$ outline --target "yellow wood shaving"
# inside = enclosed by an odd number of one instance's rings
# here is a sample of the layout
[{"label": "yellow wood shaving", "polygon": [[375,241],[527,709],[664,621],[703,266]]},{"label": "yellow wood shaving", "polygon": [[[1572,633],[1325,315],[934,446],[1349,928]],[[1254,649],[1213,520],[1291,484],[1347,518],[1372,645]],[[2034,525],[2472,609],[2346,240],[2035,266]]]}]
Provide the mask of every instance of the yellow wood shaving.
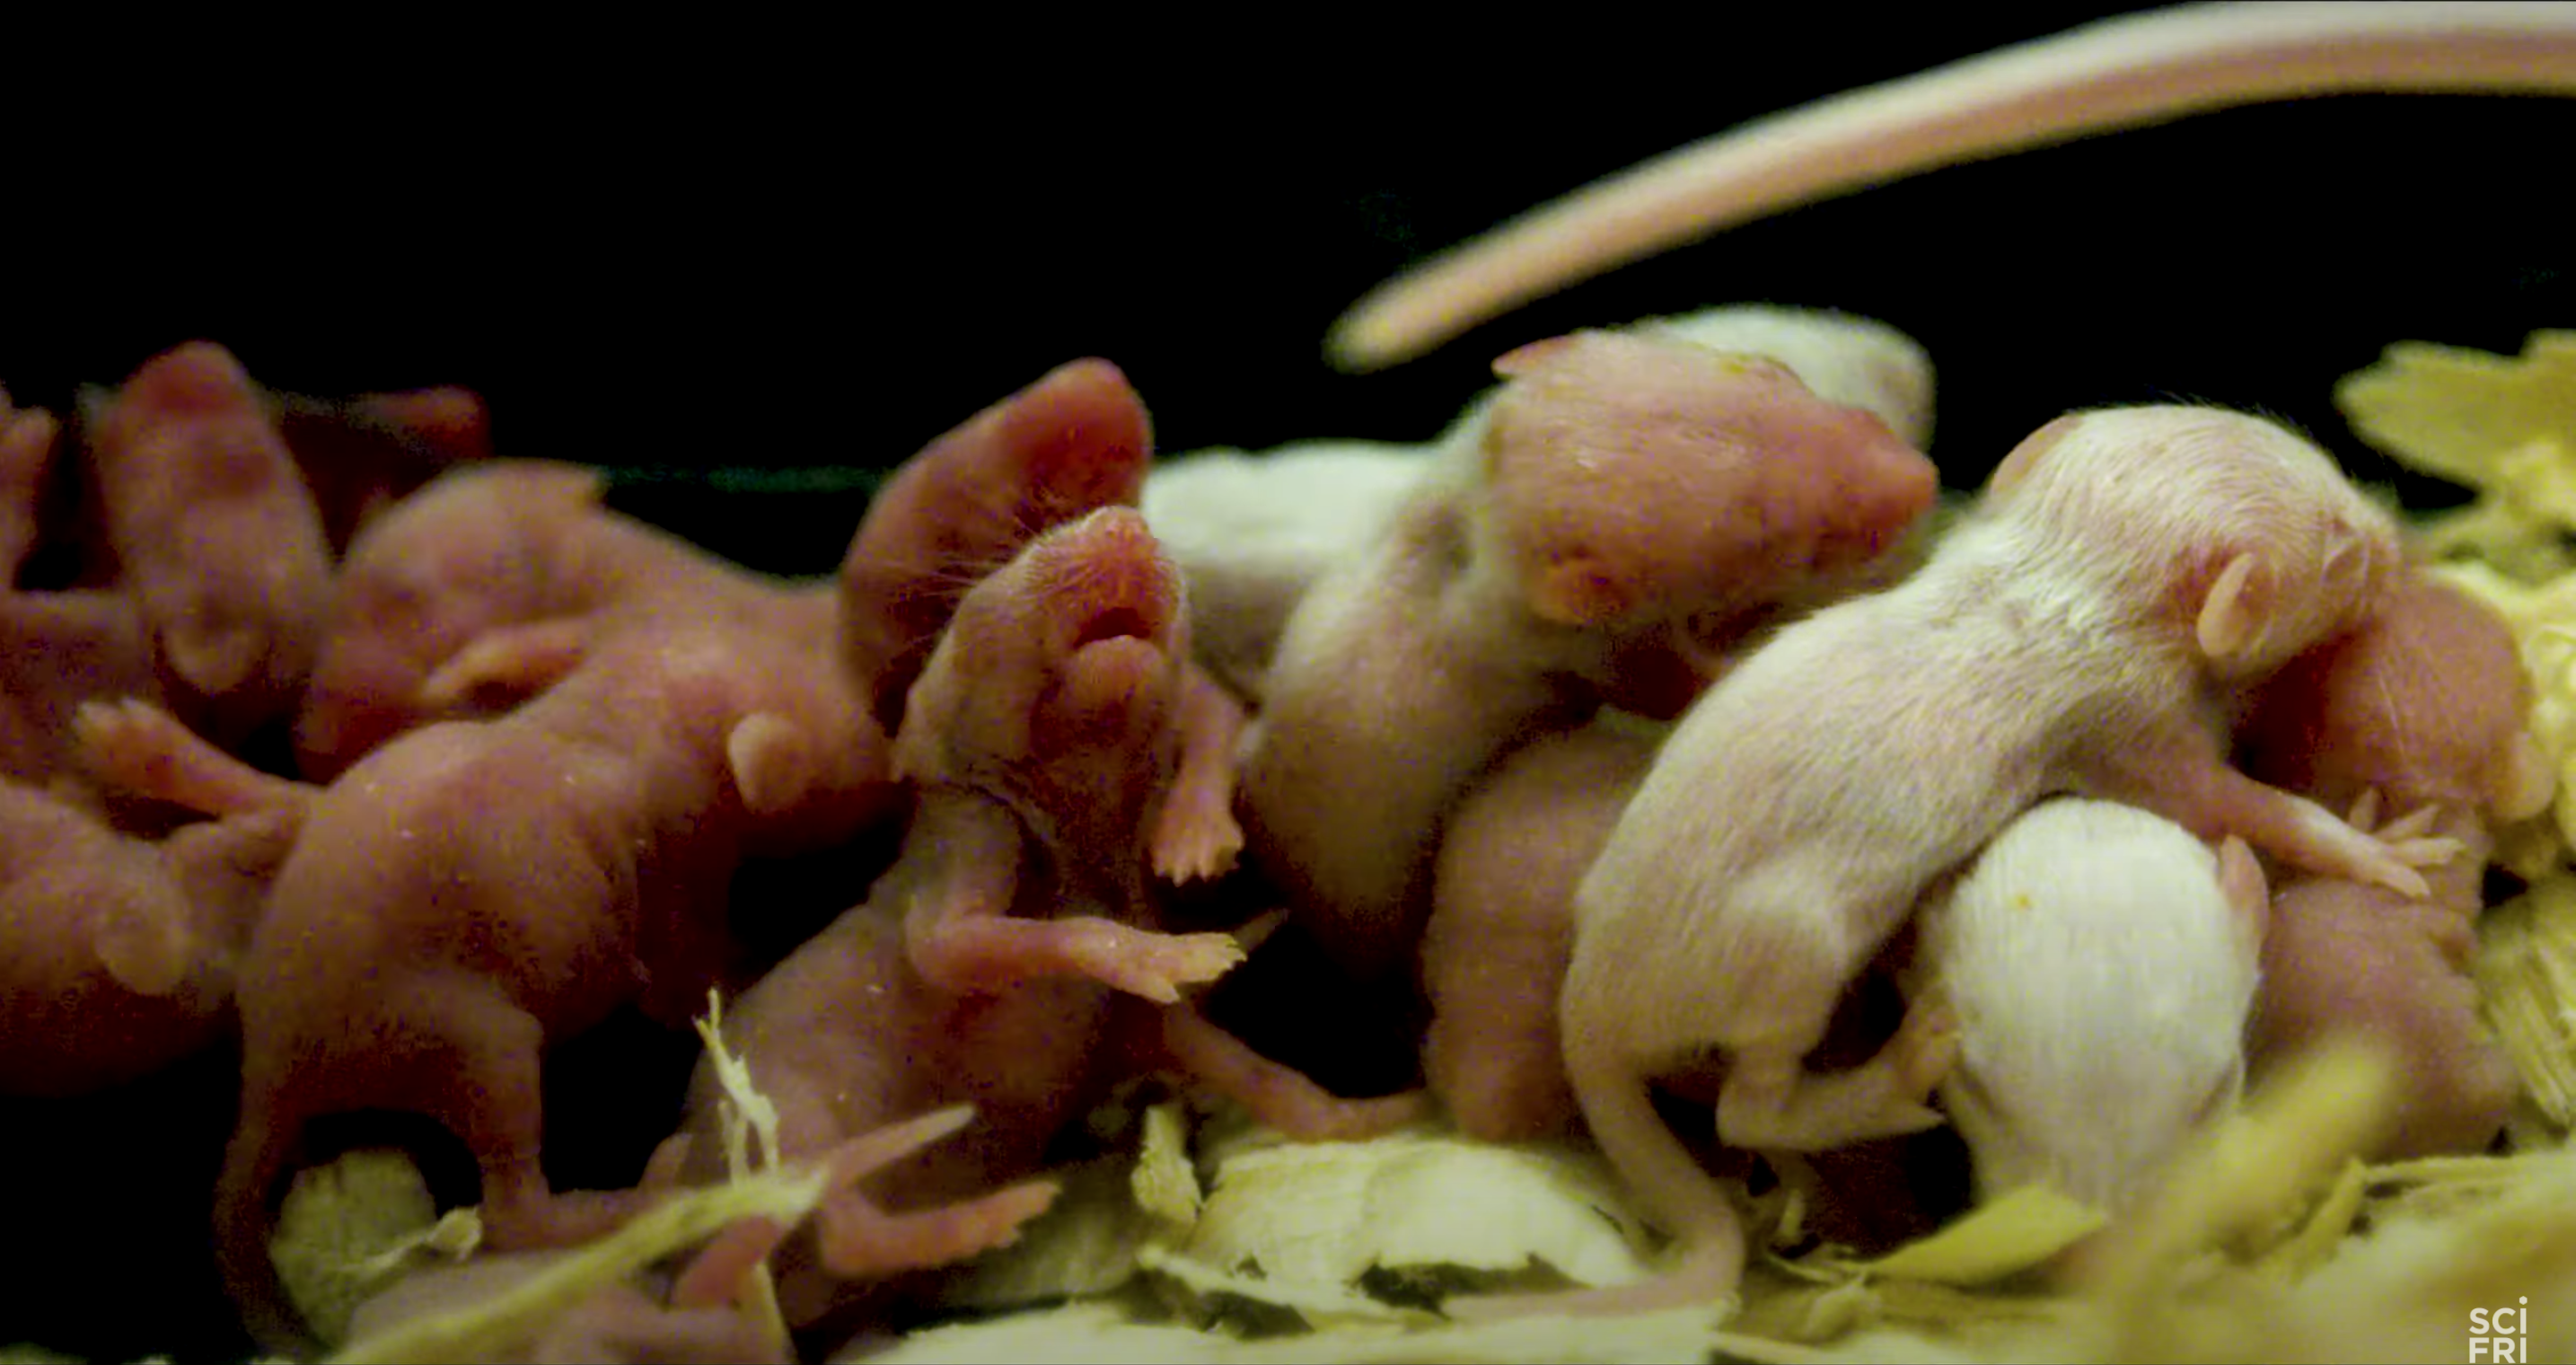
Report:
[{"label": "yellow wood shaving", "polygon": [[793,1225],[811,1213],[828,1189],[828,1171],[819,1165],[749,1175],[741,1181],[682,1193],[634,1218],[621,1228],[502,1293],[466,1309],[409,1320],[330,1357],[339,1362],[433,1362],[494,1357],[531,1338],[564,1309],[675,1252],[694,1246],[740,1219],[762,1217]]},{"label": "yellow wood shaving", "polygon": [[1184,1237],[1196,1226],[1205,1201],[1188,1149],[1186,1119],[1178,1102],[1166,1102],[1149,1107],[1144,1114],[1140,1152],[1131,1180],[1136,1204],[1176,1234]]},{"label": "yellow wood shaving", "polygon": [[0,1365],[83,1365],[80,1357],[64,1354],[32,1343],[20,1343],[0,1347]]},{"label": "yellow wood shaving", "polygon": [[2576,874],[2561,874],[2533,885],[2522,895],[2486,913],[2473,971],[2480,991],[2482,1016],[2523,1080],[2530,1097],[2560,1133],[2576,1123]]},{"label": "yellow wood shaving", "polygon": [[408,1154],[392,1149],[361,1149],[296,1175],[271,1238],[271,1256],[289,1301],[319,1339],[328,1342],[343,1340],[355,1308],[415,1264],[442,1226],[426,1183]]},{"label": "yellow wood shaving", "polygon": [[1876,1286],[1864,1280],[1856,1279],[1805,1297],[1796,1315],[1783,1323],[1783,1337],[1802,1342],[1828,1342],[1880,1321],[1885,1307]]},{"label": "yellow wood shaving", "polygon": [[1153,1242],[1138,1249],[1139,1265],[1171,1279],[1200,1296],[1225,1295],[1292,1310],[1312,1326],[1323,1327],[1352,1323],[1383,1323],[1420,1326],[1440,1323],[1441,1317],[1425,1310],[1398,1306],[1311,1279],[1278,1278],[1220,1268]]},{"label": "yellow wood shaving", "polygon": [[1229,1266],[1255,1260],[1270,1278],[1341,1289],[1371,1270],[1441,1267],[1515,1275],[1540,1262],[1576,1285],[1604,1285],[1643,1278],[1647,1235],[1627,1209],[1604,1162],[1594,1155],[1551,1144],[1496,1145],[1472,1141],[1444,1129],[1422,1128],[1357,1143],[1232,1144],[1218,1165],[1210,1194],[1183,1248],[1201,1263]]},{"label": "yellow wood shaving", "polygon": [[1746,1362],[1750,1365],[1844,1365],[1848,1362],[1884,1362],[1888,1365],[1910,1362],[1914,1365],[1985,1365],[1997,1357],[1902,1329],[1870,1328],[1836,1341],[1831,1347],[1787,1343],[1724,1329],[1714,1334],[1715,1359]]},{"label": "yellow wood shaving", "polygon": [[[1565,1361],[1581,1365],[1706,1361],[1714,1350],[1735,1340],[1716,1331],[1718,1309],[1688,1308],[1618,1319],[1548,1317],[1475,1324],[1432,1324],[1410,1329],[1381,1323],[1248,1342],[1174,1325],[1138,1321],[1118,1305],[1094,1302],[996,1320],[920,1332],[865,1360],[881,1365],[943,1365],[1008,1360],[1024,1365],[1114,1365],[1193,1362],[1199,1365],[1472,1365],[1529,1360]],[[1773,1343],[1752,1343],[1749,1359],[1795,1362],[1822,1357]]]},{"label": "yellow wood shaving", "polygon": [[2107,1234],[2088,1280],[2120,1319],[2152,1313],[2171,1290],[2184,1259],[2232,1234],[2256,1230],[2278,1219],[2377,1137],[2389,1118],[2396,1084],[2395,1069],[2383,1051],[2359,1041],[2328,1045],[2274,1077],[2235,1120],[2221,1125],[2187,1153],[2161,1190],[2133,1217]]},{"label": "yellow wood shaving", "polygon": [[[720,1120],[729,1180],[739,1183],[750,1175],[748,1132],[758,1134],[761,1155],[760,1170],[776,1170],[781,1163],[780,1123],[775,1104],[753,1085],[747,1062],[731,1053],[722,1040],[721,992],[710,987],[706,1015],[693,1021],[705,1049],[705,1057],[721,1087]],[[773,1348],[780,1359],[793,1359],[792,1339],[777,1297],[775,1274],[765,1259],[753,1267],[742,1289],[739,1307],[749,1315],[765,1344]]]},{"label": "yellow wood shaving", "polygon": [[2421,519],[2416,529],[2416,544],[2430,556],[2473,555],[2520,582],[2538,582],[2563,576],[2576,566],[2565,535],[2576,528],[2576,331],[2533,332],[2520,358],[2416,341],[2390,346],[2378,364],[2343,378],[2334,397],[2357,433],[2404,465],[2475,489],[2477,500],[2467,509]]},{"label": "yellow wood shaving", "polygon": [[2369,1169],[2357,1158],[2348,1160],[2328,1191],[2299,1228],[2260,1258],[2256,1268],[2278,1279],[2289,1280],[2305,1275],[2330,1258],[2353,1229],[2371,1184]]},{"label": "yellow wood shaving", "polygon": [[364,1271],[388,1277],[423,1253],[454,1262],[460,1262],[473,1255],[482,1241],[482,1228],[478,1208],[453,1208],[428,1227],[403,1237],[374,1257],[360,1264]]},{"label": "yellow wood shaving", "polygon": [[1982,1351],[1998,1350],[2036,1334],[2057,1331],[2080,1317],[2085,1307],[2061,1294],[2006,1292],[1989,1287],[1968,1289],[1926,1281],[1864,1278],[1846,1268],[1847,1278],[1835,1285],[1781,1284],[1764,1275],[1749,1276],[1743,1292],[1743,1310],[1728,1327],[1735,1337],[1788,1342],[1811,1346],[1840,1342],[1861,1334],[1892,1330],[1936,1338],[1952,1350],[1971,1344]]},{"label": "yellow wood shaving", "polygon": [[2387,348],[2378,364],[2345,377],[2335,388],[2334,401],[2364,439],[2413,468],[2486,492],[2501,493],[2522,508],[2576,530],[2576,471],[2568,468],[2567,453],[2576,450],[2576,331],[2538,331],[2530,335],[2520,358],[2424,342],[2401,342]]},{"label": "yellow wood shaving", "polygon": [[1248,1343],[1231,1358],[1243,1365],[1326,1365],[1478,1365],[1493,1361],[1546,1360],[1583,1365],[1707,1360],[1717,1342],[1716,1323],[1723,1318],[1724,1306],[1699,1306],[1609,1320],[1555,1316],[1470,1324],[1450,1324],[1402,1333],[1348,1334],[1335,1341],[1322,1335],[1280,1343]]},{"label": "yellow wood shaving", "polygon": [[1055,1200],[1012,1241],[978,1256],[942,1280],[940,1295],[942,1305],[976,1309],[1020,1306],[1070,1297],[1111,1293],[1128,1284],[1138,1272],[1138,1250],[1146,1241],[1167,1229],[1137,1204],[1132,1159],[1115,1155],[1051,1171],[1060,1188]]},{"label": "yellow wood shaving", "polygon": [[759,1136],[762,1170],[775,1169],[781,1162],[779,1118],[774,1104],[754,1085],[746,1062],[730,1053],[721,1039],[721,994],[711,987],[707,1014],[692,1021],[705,1047],[705,1056],[724,1094],[723,1126],[728,1170],[737,1177],[747,1172],[745,1127]]},{"label": "yellow wood shaving", "polygon": [[1984,1204],[1940,1230],[1857,1268],[1867,1274],[1964,1286],[1988,1283],[2039,1267],[2109,1222],[2103,1211],[2040,1184],[2018,1188]]}]

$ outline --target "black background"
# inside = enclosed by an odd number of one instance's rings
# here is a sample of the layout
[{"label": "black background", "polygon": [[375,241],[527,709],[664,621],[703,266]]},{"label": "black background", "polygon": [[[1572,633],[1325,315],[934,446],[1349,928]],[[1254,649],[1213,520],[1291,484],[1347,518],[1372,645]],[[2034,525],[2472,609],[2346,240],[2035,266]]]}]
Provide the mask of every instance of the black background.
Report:
[{"label": "black background", "polygon": [[1637,160],[1759,114],[2087,20],[2108,9],[1913,14],[1814,6],[1705,16],[1678,29],[1615,9],[1433,33],[1343,14],[1272,27],[1254,15],[1154,31],[976,16],[932,29],[675,28],[539,40],[426,32],[416,46],[256,83],[209,70],[93,91],[85,110],[130,100],[150,131],[103,139],[73,110],[18,126],[19,275],[0,327],[0,383],[49,404],[192,335],[225,342],[270,386],[318,394],[460,382],[490,397],[499,449],[662,473],[622,499],[767,568],[822,569],[838,551],[856,504],[706,482],[705,470],[878,469],[1062,359],[1097,353],[1122,365],[1151,405],[1165,450],[1335,435],[1417,439],[1440,428],[1509,345],[1576,326],[1759,299],[1880,315],[1926,342],[1942,371],[1939,458],[1953,485],[1970,486],[2014,439],[2068,406],[2172,396],[2285,414],[2376,475],[2326,401],[2331,381],[2403,337],[2513,350],[2531,328],[2576,323],[2576,229],[2561,206],[2576,103],[2548,98],[2348,97],[2236,111],[1924,176],[1751,224],[1512,314],[1426,360],[1375,376],[1334,374],[1319,341],[1343,307],[1409,261]]}]

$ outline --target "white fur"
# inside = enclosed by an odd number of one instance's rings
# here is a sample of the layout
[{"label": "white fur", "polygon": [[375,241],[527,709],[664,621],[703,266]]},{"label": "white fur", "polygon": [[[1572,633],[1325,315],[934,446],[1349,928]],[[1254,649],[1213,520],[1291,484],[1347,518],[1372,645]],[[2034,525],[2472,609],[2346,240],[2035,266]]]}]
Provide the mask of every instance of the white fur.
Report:
[{"label": "white fur", "polygon": [[[2123,797],[2274,845],[2309,806],[2225,769],[2221,666],[2254,670],[2360,618],[2395,554],[2394,528],[2314,448],[2256,417],[2163,406],[2089,413],[2053,422],[2007,457],[1977,514],[1945,540],[1913,580],[1793,623],[1708,692],[1681,720],[1578,891],[1576,941],[1560,1007],[1568,1070],[1593,1132],[1651,1216],[1691,1244],[1725,1237],[1734,1221],[1721,1190],[1694,1164],[1645,1099],[1648,1081],[1705,1048],[1724,1050],[1733,1062],[1717,1110],[1720,1140],[1743,1145],[1827,1145],[1924,1126],[1939,1051],[1910,1030],[1853,1080],[1801,1078],[1800,1060],[1822,1040],[1837,1000],[1928,888],[2044,795],[2073,791]],[[2210,615],[2191,585],[2241,555],[2256,555],[2261,589],[2231,621],[2262,645],[2257,655],[2211,661],[2196,646],[2195,618]],[[2395,862],[2374,840],[2295,849],[2302,859]]]},{"label": "white fur", "polygon": [[1427,466],[1431,448],[1385,443],[1345,441],[1300,443],[1256,455],[1225,448],[1197,452],[1155,467],[1144,486],[1141,504],[1148,524],[1184,572],[1197,616],[1197,655],[1229,688],[1258,700],[1269,660],[1290,613],[1308,588],[1332,566],[1364,553]]},{"label": "white fur", "polygon": [[1819,398],[1871,411],[1911,446],[1928,449],[1933,425],[1934,376],[1930,358],[1919,343],[1893,327],[1871,319],[1825,311],[1758,305],[1733,305],[1639,323],[1636,330],[1659,332],[1715,349],[1765,356],[1783,363]]},{"label": "white fur", "polygon": [[2231,900],[2210,846],[2166,819],[2117,803],[2067,798],[2043,803],[2017,819],[1989,845],[1949,894],[1926,906],[1917,970],[1956,1014],[1961,1054],[1940,1092],[1948,1115],[1969,1144],[1981,1198],[2039,1182],[2112,1211],[2131,1205],[2201,1123],[2226,1111],[2242,1079],[2245,1031],[2258,979],[2259,922]]},{"label": "white fur", "polygon": [[[1835,1002],[1937,873],[1966,859],[2015,812],[2074,781],[2065,758],[2107,717],[2141,709],[2128,698],[2192,695],[2192,664],[2178,649],[2141,648],[2142,623],[2101,594],[2032,568],[2019,526],[1990,520],[1956,531],[1923,573],[1891,591],[1829,608],[1788,628],[1745,661],[1684,717],[1586,881],[1566,1025],[1619,1035],[1634,1059],[1653,1068],[1677,1064],[1695,1049],[1803,1037],[1811,1048]],[[1615,975],[1609,1009],[1594,1004],[1593,972]]]}]

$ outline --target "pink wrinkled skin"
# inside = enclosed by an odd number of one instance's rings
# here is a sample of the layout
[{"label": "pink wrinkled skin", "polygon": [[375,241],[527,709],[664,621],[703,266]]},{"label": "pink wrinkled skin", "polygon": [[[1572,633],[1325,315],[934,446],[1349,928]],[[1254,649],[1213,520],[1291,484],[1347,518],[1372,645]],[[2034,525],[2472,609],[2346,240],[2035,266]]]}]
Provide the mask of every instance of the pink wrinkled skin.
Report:
[{"label": "pink wrinkled skin", "polygon": [[[896,741],[897,767],[920,787],[902,855],[868,898],[790,956],[726,1012],[726,1036],[780,1112],[782,1150],[803,1156],[896,1119],[962,1102],[975,1105],[975,1122],[959,1139],[927,1150],[824,1209],[815,1246],[792,1242],[780,1293],[791,1320],[803,1325],[866,1296],[868,1280],[898,1270],[943,1264],[1008,1239],[1052,1198],[1053,1186],[1034,1182],[1048,1141],[1100,1099],[1122,1070],[1112,1024],[1119,990],[1160,1001],[1231,966],[1240,953],[1227,935],[1162,935],[1149,888],[1150,836],[1184,759],[1187,690],[1204,684],[1189,667],[1179,578],[1130,508],[1111,507],[1045,533],[966,594],[912,691]],[[681,1174],[692,1181],[719,1177],[713,1072],[701,1065]]]},{"label": "pink wrinkled skin", "polygon": [[[565,466],[493,462],[459,471],[369,527],[353,548],[342,628],[326,648],[299,734],[308,764],[333,784],[278,800],[310,806],[306,837],[288,860],[243,970],[244,1110],[217,1196],[218,1245],[230,1285],[264,1339],[292,1344],[301,1334],[278,1300],[263,1250],[277,1188],[311,1119],[364,1108],[422,1113],[462,1138],[481,1166],[486,1227],[493,1246],[539,1245],[578,1237],[639,1206],[640,1195],[565,1198],[549,1190],[539,1168],[538,1052],[632,999],[674,1025],[696,1012],[729,958],[722,923],[728,879],[745,856],[833,846],[897,810],[885,738],[871,715],[871,690],[905,642],[852,627],[893,614],[885,602],[847,603],[846,594],[969,576],[1009,549],[986,520],[970,535],[922,522],[954,514],[956,504],[922,496],[884,499],[862,522],[841,582],[784,589],[596,507],[597,475]],[[1143,415],[1114,369],[1072,365],[933,444],[897,482],[973,491],[969,503],[1019,509],[1079,502],[1091,487],[1131,490],[1141,478]],[[1022,537],[1039,528],[1008,521],[998,531]]]},{"label": "pink wrinkled skin", "polygon": [[593,1025],[629,998],[673,1025],[686,1020],[727,961],[721,922],[729,876],[745,855],[786,841],[850,834],[887,814],[892,798],[878,741],[850,681],[824,647],[829,597],[807,596],[803,631],[648,630],[601,642],[559,683],[503,718],[437,722],[388,741],[312,798],[304,836],[279,873],[269,913],[254,936],[238,985],[245,1055],[242,1117],[217,1194],[218,1245],[237,1298],[262,1303],[269,1201],[307,1123],[321,1115],[373,1108],[423,1114],[461,1137],[481,1165],[486,1232],[495,1246],[547,1244],[599,1229],[553,1197],[539,1169],[538,1050]]},{"label": "pink wrinkled skin", "polygon": [[1564,1071],[1556,1004],[1572,947],[1575,890],[1653,758],[1653,740],[1628,730],[1597,723],[1525,745],[1469,792],[1448,824],[1438,856],[1433,907],[1420,947],[1423,984],[1434,1014],[1424,1044],[1427,1083],[1464,1134],[1488,1141],[1513,1142],[1579,1134],[1580,1111]]},{"label": "pink wrinkled skin", "polygon": [[842,565],[843,637],[855,667],[876,679],[876,717],[890,734],[899,726],[902,702],[966,587],[1005,561],[1036,532],[1099,506],[1136,504],[1152,449],[1150,417],[1123,375],[1106,360],[1085,359],[1067,363],[938,439],[893,474],[871,502],[871,515]]},{"label": "pink wrinkled skin", "polygon": [[259,391],[237,361],[218,346],[196,341],[148,361],[108,400],[95,404],[85,425],[98,481],[119,494],[103,501],[106,533],[163,665],[179,685],[213,704],[213,735],[229,745],[260,721],[289,710],[308,670],[332,601],[331,557],[318,506]]},{"label": "pink wrinkled skin", "polygon": [[[673,1025],[699,1010],[731,959],[722,924],[728,878],[745,856],[834,846],[900,810],[885,743],[868,705],[883,651],[843,640],[844,620],[882,614],[882,604],[845,605],[840,583],[786,589],[598,508],[595,473],[517,461],[461,470],[370,526],[353,550],[347,613],[325,656],[303,730],[307,762],[337,777],[327,789],[287,788],[275,801],[309,809],[311,835],[288,862],[243,976],[244,1109],[218,1194],[218,1246],[234,1293],[264,1339],[289,1344],[301,1335],[277,1297],[263,1249],[277,1187],[313,1118],[366,1108],[418,1112],[461,1137],[481,1166],[487,1245],[540,1246],[586,1237],[649,1202],[648,1192],[568,1196],[549,1190],[539,1168],[538,1055],[541,1045],[581,1032],[629,997]],[[1143,426],[1132,396],[1110,370],[1073,405],[1031,415],[1015,398],[931,447],[907,472],[919,483],[980,488],[1012,507],[1076,501],[1085,483],[1133,484],[1144,451],[1113,436]],[[942,584],[983,568],[974,558],[1009,549],[915,523],[951,509],[915,498],[880,502],[855,537],[850,561]],[[166,781],[220,783],[225,759],[199,750],[162,764]],[[1113,437],[1094,439],[1100,409]]]},{"label": "pink wrinkled skin", "polygon": [[1646,335],[1584,332],[1518,349],[1496,363],[1507,379],[1483,422],[1464,422],[1376,544],[1317,582],[1291,615],[1272,664],[1241,803],[1257,863],[1290,892],[1297,914],[1348,973],[1374,979],[1409,957],[1430,908],[1431,863],[1440,822],[1476,774],[1529,738],[1577,723],[1603,700],[1669,712],[1705,681],[1716,659],[1787,600],[1829,597],[1834,577],[1864,570],[1930,506],[1936,481],[1932,465],[1867,412],[1819,400],[1778,363]]},{"label": "pink wrinkled skin", "polygon": [[[432,719],[498,715],[552,682],[590,641],[640,630],[777,619],[780,585],[726,564],[661,531],[601,509],[602,476],[590,467],[539,461],[489,461],[446,472],[368,526],[353,543],[341,577],[340,601],[296,719],[299,760],[308,777],[328,781],[385,740]],[[446,680],[438,676],[471,645],[483,653]],[[811,629],[801,616],[777,624]]]},{"label": "pink wrinkled skin", "polygon": [[[74,721],[83,703],[118,696],[170,698],[201,720],[217,712],[244,725],[273,710],[256,678],[211,695],[165,688],[146,604],[221,591],[232,566],[206,562],[192,542],[158,546],[155,556],[121,556],[97,582],[53,592],[13,586],[50,529],[39,524],[40,496],[59,456],[59,426],[46,411],[16,408],[0,393],[0,555],[11,582],[0,594],[0,911],[0,1093],[62,1096],[97,1091],[143,1076],[218,1043],[229,1028],[235,960],[295,826],[290,816],[217,811],[218,819],[184,823],[192,813],[140,805],[94,775]],[[153,483],[163,473],[181,477],[207,454],[192,417],[176,418],[176,432],[146,432],[127,408],[132,441],[153,443],[161,458],[111,479],[102,468],[98,492],[111,538],[165,531],[168,491]]]},{"label": "pink wrinkled skin", "polygon": [[2264,690],[2241,732],[2247,770],[2341,810],[2374,791],[2387,818],[2433,806],[2433,833],[2460,841],[2460,856],[2425,871],[2432,893],[2419,900],[2351,880],[2313,877],[2288,884],[2275,899],[2251,1048],[2258,1072],[2339,1031],[2357,1031],[2392,1047],[2402,1075],[2398,1113],[2378,1152],[2385,1159],[2485,1150],[2494,1141],[2520,1088],[2519,1078],[2478,1019],[2476,991],[2468,970],[2498,808],[2536,804],[2530,785],[2541,772],[2524,727],[2531,694],[2509,630],[2491,611],[2456,590],[2412,573],[2357,630],[2301,656]]}]

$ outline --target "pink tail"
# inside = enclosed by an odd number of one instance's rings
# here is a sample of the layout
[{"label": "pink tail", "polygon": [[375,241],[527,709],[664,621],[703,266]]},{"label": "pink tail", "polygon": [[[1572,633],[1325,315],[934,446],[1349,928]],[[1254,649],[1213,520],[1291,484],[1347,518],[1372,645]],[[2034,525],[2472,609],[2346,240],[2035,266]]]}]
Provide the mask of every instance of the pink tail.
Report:
[{"label": "pink tail", "polygon": [[214,1249],[222,1281],[246,1328],[266,1351],[291,1356],[308,1355],[317,1344],[288,1298],[268,1250],[276,1222],[268,1198],[291,1155],[293,1124],[280,1123],[267,1105],[246,1094],[244,1111],[229,1147],[216,1186],[213,1213]]}]

